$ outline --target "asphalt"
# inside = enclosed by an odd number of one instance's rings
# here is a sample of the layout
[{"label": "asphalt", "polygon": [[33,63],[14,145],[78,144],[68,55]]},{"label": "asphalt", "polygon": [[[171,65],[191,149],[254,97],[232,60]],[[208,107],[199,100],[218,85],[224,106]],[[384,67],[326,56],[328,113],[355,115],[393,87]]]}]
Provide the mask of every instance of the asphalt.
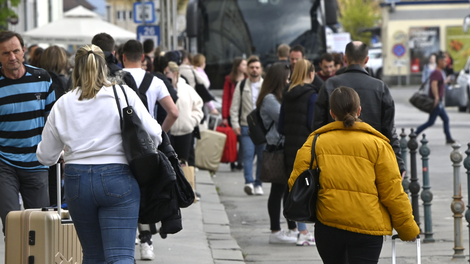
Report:
[{"label": "asphalt", "polygon": [[[139,244],[135,246],[137,263],[175,263],[210,264],[261,263],[265,264],[288,263],[322,263],[315,246],[301,247],[286,244],[282,245],[269,244],[269,217],[267,211],[267,200],[270,188],[270,183],[263,183],[265,195],[261,196],[247,196],[243,191],[244,180],[242,172],[231,172],[228,164],[221,164],[216,175],[212,176],[205,170],[196,171],[196,189],[201,195],[201,200],[182,210],[183,230],[164,239],[157,235],[153,237],[156,260],[148,261],[140,260]],[[465,248],[463,258],[454,258],[454,218],[450,208],[453,197],[453,165],[450,159],[452,147],[445,144],[442,129],[442,122],[438,119],[435,125],[424,132],[429,141],[428,145],[431,151],[429,169],[431,190],[433,197],[431,209],[432,221],[433,243],[424,243],[425,236],[421,234],[421,247],[422,263],[468,263],[470,246],[468,224],[463,217],[461,226],[462,246]],[[407,101],[417,87],[391,88],[396,106],[396,129],[405,128],[408,135],[410,130],[427,120],[428,115],[413,108]],[[466,159],[467,142],[470,142],[470,113],[458,113],[456,108],[447,108],[451,124],[451,132],[461,145],[460,151]],[[416,243],[397,241],[397,263],[416,263]],[[467,205],[469,199],[466,170],[462,165],[458,174],[460,181],[457,191],[461,190],[463,202]],[[384,241],[379,263],[384,264],[391,263],[391,237],[387,236]],[[419,199],[420,227],[424,232],[424,211],[421,199]],[[418,181],[422,186],[422,176],[421,157],[418,153]],[[4,259],[4,242],[0,238],[0,259]],[[287,228],[285,220],[281,220],[282,227]],[[309,224],[308,229],[312,232],[315,226]]]}]

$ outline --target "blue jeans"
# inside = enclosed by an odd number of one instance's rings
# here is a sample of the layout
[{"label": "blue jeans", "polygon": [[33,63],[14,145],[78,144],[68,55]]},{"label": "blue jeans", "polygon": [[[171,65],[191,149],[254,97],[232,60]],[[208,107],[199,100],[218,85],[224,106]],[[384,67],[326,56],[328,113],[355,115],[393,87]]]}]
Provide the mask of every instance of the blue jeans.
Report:
[{"label": "blue jeans", "polygon": [[[245,183],[254,183],[254,186],[261,186],[262,184],[259,178],[262,165],[262,155],[265,148],[265,144],[261,145],[254,145],[248,133],[248,126],[241,126],[241,139],[243,159],[244,171]],[[253,180],[253,161],[256,153],[257,159],[256,178],[257,179]]]},{"label": "blue jeans", "polygon": [[64,185],[66,201],[83,249],[83,264],[102,264],[106,263],[123,264],[134,264],[135,240],[140,202],[140,190],[136,180],[132,175],[128,165],[119,164],[86,165],[70,164],[65,165]]},{"label": "blue jeans", "polygon": [[438,115],[442,120],[443,122],[444,132],[446,136],[446,140],[450,140],[452,139],[449,128],[449,118],[444,108],[440,102],[435,109],[431,113],[427,122],[422,125],[418,127],[415,133],[418,135],[419,134],[427,128],[433,125],[434,125]]}]

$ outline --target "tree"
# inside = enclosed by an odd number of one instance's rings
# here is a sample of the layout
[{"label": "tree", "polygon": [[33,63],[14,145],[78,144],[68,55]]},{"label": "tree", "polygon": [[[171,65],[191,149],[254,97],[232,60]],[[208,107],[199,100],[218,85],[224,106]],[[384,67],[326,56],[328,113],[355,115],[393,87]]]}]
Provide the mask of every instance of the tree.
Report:
[{"label": "tree", "polygon": [[[16,7],[20,4],[20,0],[0,0],[0,28],[7,28],[9,18],[17,17],[17,14],[10,8],[12,7]],[[10,2],[10,6],[9,8],[9,4]]]},{"label": "tree", "polygon": [[338,0],[341,14],[339,20],[343,27],[345,31],[350,33],[352,40],[358,40],[370,45],[371,37],[372,37],[370,32],[364,33],[360,33],[361,30],[372,27],[377,25],[381,18],[380,13],[380,9],[378,1],[372,0]]}]

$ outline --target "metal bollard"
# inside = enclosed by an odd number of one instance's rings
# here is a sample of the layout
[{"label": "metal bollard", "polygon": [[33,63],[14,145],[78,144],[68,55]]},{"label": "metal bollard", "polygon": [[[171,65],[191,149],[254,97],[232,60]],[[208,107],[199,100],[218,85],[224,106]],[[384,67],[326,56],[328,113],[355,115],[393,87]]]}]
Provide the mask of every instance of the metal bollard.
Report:
[{"label": "metal bollard", "polygon": [[413,129],[411,129],[411,134],[409,135],[410,139],[408,142],[408,147],[410,150],[410,165],[411,181],[409,185],[409,189],[411,193],[412,205],[414,219],[418,226],[420,226],[419,207],[419,196],[420,186],[418,182],[417,171],[417,165],[416,156],[418,145],[417,138],[416,140],[417,135],[415,134]]},{"label": "metal bollard", "polygon": [[[407,143],[405,130],[406,129],[402,128],[402,132],[400,135],[401,139],[400,140],[400,145],[402,158],[404,162],[405,166],[406,169],[407,167]],[[406,193],[408,193],[409,189],[409,183],[410,185],[409,176],[409,172],[407,171],[406,170],[405,175],[402,181],[402,185],[405,192]]]},{"label": "metal bollard", "polygon": [[431,151],[427,145],[428,141],[425,137],[424,133],[420,142],[423,143],[419,149],[419,152],[422,157],[423,177],[423,183],[421,195],[421,199],[423,200],[424,209],[424,213],[425,237],[423,241],[425,243],[431,243],[435,242],[433,235],[432,227],[431,202],[433,198],[433,193],[429,190],[431,189],[429,177],[429,156]]},{"label": "metal bollard", "polygon": [[451,204],[451,209],[453,213],[454,221],[454,250],[453,259],[459,258],[465,258],[464,252],[463,241],[462,219],[463,217],[462,213],[464,212],[465,206],[462,200],[461,192],[460,171],[461,163],[463,158],[462,154],[459,150],[461,146],[460,143],[454,143],[451,148],[455,149],[451,152],[450,158],[453,163],[454,191],[453,200]]},{"label": "metal bollard", "polygon": [[[470,143],[469,143],[467,144],[468,148],[465,152],[467,155],[467,157],[465,158],[463,163],[465,168],[467,169],[466,174],[467,172],[467,181],[468,191],[470,195]],[[467,227],[469,227],[470,229],[470,196],[469,194],[468,201],[467,210],[465,214],[465,217],[468,223]],[[469,234],[470,236],[470,233]],[[469,261],[470,263],[470,260]]]}]

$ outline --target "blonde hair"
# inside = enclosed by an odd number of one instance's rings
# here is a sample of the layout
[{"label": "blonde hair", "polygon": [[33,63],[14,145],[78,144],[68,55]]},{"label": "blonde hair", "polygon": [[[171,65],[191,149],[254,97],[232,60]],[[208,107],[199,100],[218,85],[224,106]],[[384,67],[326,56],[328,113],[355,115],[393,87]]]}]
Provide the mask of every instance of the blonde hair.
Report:
[{"label": "blonde hair", "polygon": [[293,88],[299,85],[303,85],[305,80],[309,75],[310,73],[315,71],[315,68],[313,64],[309,61],[305,59],[301,59],[296,62],[292,75],[291,82],[291,83],[288,90],[289,91]]},{"label": "blonde hair", "polygon": [[178,64],[172,61],[171,60],[168,64],[168,67],[171,72],[176,74],[177,77],[179,77],[179,66],[177,65]]},{"label": "blonde hair", "polygon": [[54,72],[58,74],[65,74],[67,70],[68,64],[68,60],[67,55],[63,49],[57,46],[51,46],[44,50],[44,51],[40,59],[40,63],[41,67],[50,72]]},{"label": "blonde hair", "polygon": [[197,54],[193,57],[193,64],[195,68],[197,67],[201,67],[206,61],[206,59],[204,55],[199,53]]},{"label": "blonde hair", "polygon": [[112,84],[107,79],[107,66],[103,52],[97,45],[90,44],[80,48],[77,52],[75,58],[75,66],[72,75],[73,85],[74,89],[81,90],[81,94],[79,100],[95,98],[100,89],[104,86],[111,86]]}]

